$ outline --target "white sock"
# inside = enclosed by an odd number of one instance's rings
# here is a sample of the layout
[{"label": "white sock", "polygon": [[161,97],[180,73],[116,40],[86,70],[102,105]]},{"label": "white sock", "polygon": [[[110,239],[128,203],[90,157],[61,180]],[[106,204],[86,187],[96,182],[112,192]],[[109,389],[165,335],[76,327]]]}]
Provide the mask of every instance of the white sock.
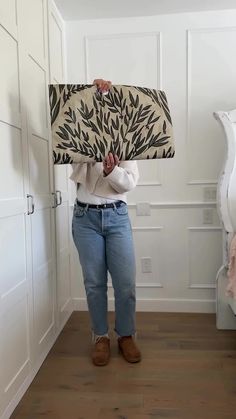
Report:
[{"label": "white sock", "polygon": [[102,337],[107,337],[109,340],[109,336],[108,333],[101,335],[97,335],[93,333],[95,332],[92,332],[92,342],[95,343],[99,341]]}]

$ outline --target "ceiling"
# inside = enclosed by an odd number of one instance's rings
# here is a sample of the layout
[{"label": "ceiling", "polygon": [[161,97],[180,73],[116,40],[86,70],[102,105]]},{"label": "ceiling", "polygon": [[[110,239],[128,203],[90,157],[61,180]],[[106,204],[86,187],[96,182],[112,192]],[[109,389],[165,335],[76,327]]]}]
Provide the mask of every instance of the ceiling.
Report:
[{"label": "ceiling", "polygon": [[179,13],[183,12],[202,11],[230,9],[236,9],[236,0],[156,0],[77,0],[54,0],[64,19],[65,20],[84,20],[91,19],[114,18],[137,16],[149,16],[161,14]]}]

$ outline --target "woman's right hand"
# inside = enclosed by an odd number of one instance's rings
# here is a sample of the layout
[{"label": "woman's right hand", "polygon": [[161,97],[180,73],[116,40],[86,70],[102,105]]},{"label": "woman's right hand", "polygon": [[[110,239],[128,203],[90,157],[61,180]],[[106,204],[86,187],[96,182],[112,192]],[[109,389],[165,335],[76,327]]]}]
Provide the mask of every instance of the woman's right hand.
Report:
[{"label": "woman's right hand", "polygon": [[98,90],[102,93],[109,91],[109,88],[110,90],[112,84],[111,81],[109,81],[101,79],[95,79],[93,82],[94,85],[96,85]]},{"label": "woman's right hand", "polygon": [[117,155],[115,154],[114,156],[110,151],[107,156],[106,155],[103,161],[103,171],[105,176],[109,175],[113,170],[115,166],[119,165],[119,159]]}]

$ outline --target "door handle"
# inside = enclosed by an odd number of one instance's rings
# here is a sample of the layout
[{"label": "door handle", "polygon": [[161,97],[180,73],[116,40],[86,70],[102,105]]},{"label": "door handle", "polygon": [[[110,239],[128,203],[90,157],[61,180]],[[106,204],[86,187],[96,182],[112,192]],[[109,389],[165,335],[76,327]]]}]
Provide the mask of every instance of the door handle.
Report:
[{"label": "door handle", "polygon": [[[34,213],[35,206],[34,201],[33,195],[29,194],[27,194],[28,208],[27,215],[30,215]],[[31,200],[31,210],[29,210],[30,206],[29,203]]]},{"label": "door handle", "polygon": [[[56,200],[57,206],[61,205],[62,203],[62,198],[61,191],[60,190],[56,190]],[[59,201],[58,198],[58,194],[59,196]]]},{"label": "door handle", "polygon": [[57,206],[57,197],[55,192],[50,193],[53,195],[53,203],[52,208],[56,208]]}]

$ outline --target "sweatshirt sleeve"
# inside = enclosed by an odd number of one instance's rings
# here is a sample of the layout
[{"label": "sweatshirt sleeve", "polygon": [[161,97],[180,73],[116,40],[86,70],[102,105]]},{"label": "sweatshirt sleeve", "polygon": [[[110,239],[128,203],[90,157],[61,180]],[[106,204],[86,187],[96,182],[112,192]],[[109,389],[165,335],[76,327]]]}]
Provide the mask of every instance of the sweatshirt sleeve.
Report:
[{"label": "sweatshirt sleeve", "polygon": [[137,184],[139,177],[138,167],[136,161],[121,161],[118,167],[117,165],[110,174],[106,176],[106,179],[112,187],[114,189],[120,194],[125,193],[133,189]]},{"label": "sweatshirt sleeve", "polygon": [[73,163],[71,164],[72,170],[72,172],[69,178],[76,183],[79,182],[80,182],[85,179],[87,171],[87,165],[83,163]]}]

